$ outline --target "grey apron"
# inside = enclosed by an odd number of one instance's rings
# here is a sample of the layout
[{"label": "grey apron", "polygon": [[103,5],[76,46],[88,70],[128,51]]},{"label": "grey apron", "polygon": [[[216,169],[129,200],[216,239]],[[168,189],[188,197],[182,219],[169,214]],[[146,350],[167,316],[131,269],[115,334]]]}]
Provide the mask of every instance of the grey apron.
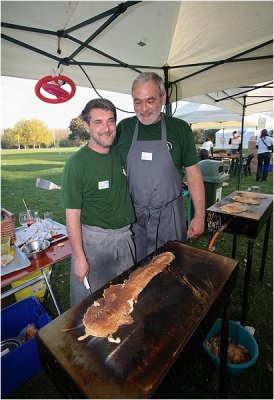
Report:
[{"label": "grey apron", "polygon": [[139,121],[136,124],[133,136],[132,144],[127,157],[126,166],[126,173],[128,178],[129,188],[133,201],[136,214],[136,221],[133,225],[134,240],[136,248],[136,256],[138,261],[154,251],[163,244],[170,240],[186,241],[186,223],[184,213],[184,207],[182,193],[183,181],[173,162],[167,146],[167,135],[165,122],[162,116],[161,123],[161,140],[157,141],[138,141]]},{"label": "grey apron", "polygon": [[[84,251],[90,267],[88,278],[92,292],[94,292],[132,266],[135,261],[135,254],[134,243],[132,237],[132,233],[129,225],[119,229],[105,229],[86,225],[82,225],[82,238]],[[85,298],[89,293],[85,287],[83,282],[80,282],[74,271],[74,260],[72,256],[70,280],[70,303],[71,307],[77,304]]]}]

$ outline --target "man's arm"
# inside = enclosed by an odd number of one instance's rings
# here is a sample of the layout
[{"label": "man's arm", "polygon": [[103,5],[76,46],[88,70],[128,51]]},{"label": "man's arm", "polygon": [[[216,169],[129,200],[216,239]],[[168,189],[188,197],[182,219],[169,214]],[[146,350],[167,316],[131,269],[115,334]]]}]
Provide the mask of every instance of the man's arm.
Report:
[{"label": "man's arm", "polygon": [[74,271],[79,280],[82,282],[89,271],[89,267],[84,251],[82,241],[82,233],[80,217],[81,215],[81,209],[66,209],[66,224],[68,235],[72,249],[72,253],[74,258]]},{"label": "man's arm", "polygon": [[198,164],[185,168],[187,180],[188,188],[194,207],[194,216],[190,223],[187,234],[190,239],[194,239],[200,235],[204,232],[205,216],[205,193],[203,180],[201,172],[199,168]]}]

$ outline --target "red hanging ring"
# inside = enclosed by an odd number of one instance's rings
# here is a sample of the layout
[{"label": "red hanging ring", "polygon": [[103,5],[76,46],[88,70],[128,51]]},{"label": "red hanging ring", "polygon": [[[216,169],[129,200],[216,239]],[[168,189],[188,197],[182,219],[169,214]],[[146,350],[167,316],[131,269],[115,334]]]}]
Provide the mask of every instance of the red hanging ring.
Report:
[{"label": "red hanging ring", "polygon": [[[65,76],[61,75],[54,77],[50,75],[42,78],[36,83],[35,88],[35,92],[38,98],[44,102],[56,104],[65,102],[69,100],[75,95],[76,89],[74,82],[69,78]],[[56,97],[56,99],[48,98],[44,96],[41,92],[41,88],[47,92],[51,94]],[[70,85],[72,91],[68,92],[60,87],[61,85],[66,84],[66,83]]]}]

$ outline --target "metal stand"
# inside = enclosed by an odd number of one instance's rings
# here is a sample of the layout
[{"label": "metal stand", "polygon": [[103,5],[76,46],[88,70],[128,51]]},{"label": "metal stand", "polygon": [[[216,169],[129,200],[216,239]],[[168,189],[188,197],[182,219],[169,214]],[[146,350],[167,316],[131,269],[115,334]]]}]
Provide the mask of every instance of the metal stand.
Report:
[{"label": "metal stand", "polygon": [[[43,267],[41,270],[41,275],[33,278],[18,286],[5,291],[1,293],[1,299],[8,297],[13,294],[18,292],[23,289],[30,286],[31,285],[44,279],[52,299],[56,309],[58,315],[62,315],[53,292],[48,278],[46,273],[45,272]],[[53,266],[51,266],[52,270]]]},{"label": "metal stand", "polygon": [[218,398],[222,399],[226,398],[226,392],[227,370],[227,362],[228,340],[228,329],[229,325],[228,314],[228,303],[224,308],[222,314],[221,331],[220,354],[219,378],[219,383]]},{"label": "metal stand", "polygon": [[264,241],[262,256],[261,261],[259,277],[259,282],[262,283],[264,274],[264,270],[265,266],[267,249],[268,245],[269,233],[270,231],[271,217],[271,215],[267,221],[265,230]]}]

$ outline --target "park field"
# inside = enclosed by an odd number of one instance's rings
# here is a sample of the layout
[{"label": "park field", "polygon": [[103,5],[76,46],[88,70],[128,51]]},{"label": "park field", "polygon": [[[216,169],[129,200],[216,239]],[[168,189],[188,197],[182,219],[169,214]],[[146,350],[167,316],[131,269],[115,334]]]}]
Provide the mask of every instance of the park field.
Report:
[{"label": "park field", "polygon": [[[65,224],[65,214],[60,204],[60,190],[44,190],[35,186],[37,177],[49,180],[60,186],[64,165],[67,160],[78,148],[18,150],[3,150],[1,160],[1,201],[2,207],[14,213],[16,217],[16,226],[19,226],[18,219],[19,212],[24,211],[23,198],[31,211],[38,211],[41,217],[47,211],[53,211],[55,221]],[[228,398],[235,399],[257,398],[264,399],[273,399],[273,247],[273,223],[272,221],[267,255],[264,279],[262,283],[258,282],[259,269],[263,244],[264,228],[259,235],[254,246],[253,262],[249,295],[249,306],[247,320],[247,324],[255,329],[255,336],[259,349],[259,358],[255,365],[242,375],[228,377]],[[178,361],[171,370],[157,392],[157,398],[217,398],[218,392],[218,373],[201,347],[190,358],[187,366]],[[13,392],[9,398],[37,399],[42,398],[61,398],[60,394],[44,371],[40,371],[36,376]],[[230,310],[230,320],[239,321],[241,312],[242,296],[247,248],[247,238],[237,237],[237,247],[236,258],[240,263],[237,285],[232,295]],[[53,289],[62,312],[66,311],[69,307],[69,282],[70,260],[65,260],[57,264],[51,277]],[[232,235],[222,234],[215,241],[215,252],[230,258],[232,246]],[[194,241],[188,241],[188,245],[206,250],[209,242],[207,233]],[[266,182],[259,182],[260,192],[269,194],[273,194],[272,172]],[[223,188],[223,197],[236,190],[237,181],[236,177],[231,177]],[[250,177],[243,176],[240,185],[240,190],[247,190],[249,186],[256,185],[254,172]],[[49,296],[40,300],[53,319],[57,316]],[[12,297],[9,302],[16,301]],[[2,307],[7,305],[2,301]]]}]

